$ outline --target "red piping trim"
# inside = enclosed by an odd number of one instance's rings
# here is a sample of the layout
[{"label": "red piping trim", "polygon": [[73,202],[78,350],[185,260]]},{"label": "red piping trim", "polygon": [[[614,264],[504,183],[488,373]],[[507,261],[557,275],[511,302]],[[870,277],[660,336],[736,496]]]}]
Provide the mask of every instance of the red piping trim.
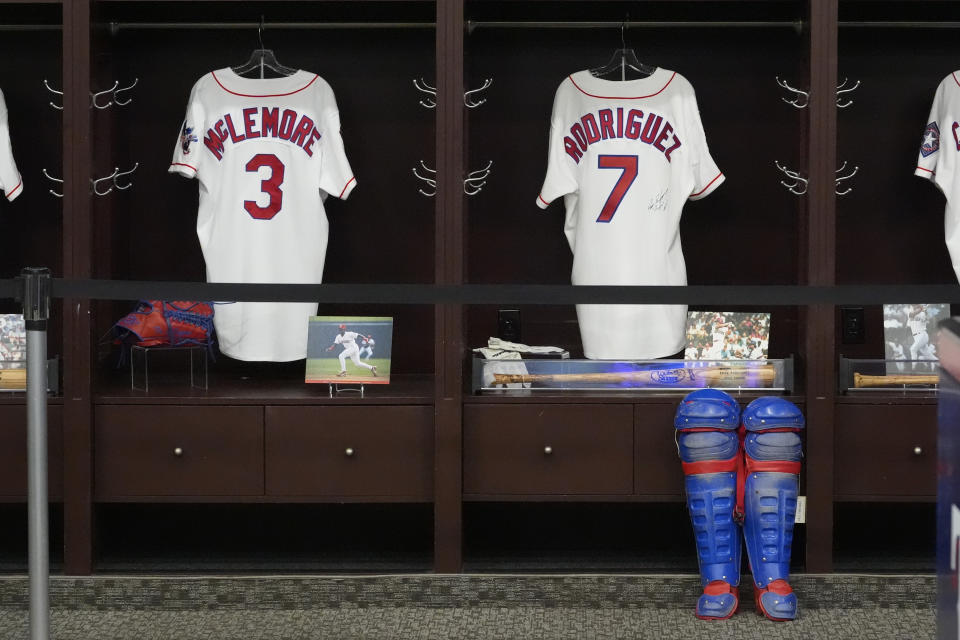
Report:
[{"label": "red piping trim", "polygon": [[174,162],[176,163],[171,163],[171,166],[182,166],[187,167],[191,169],[195,172],[199,171],[194,167],[188,164],[182,163],[178,163]]},{"label": "red piping trim", "polygon": [[352,177],[347,183],[341,192],[339,197],[342,198],[347,189],[351,183],[355,181],[355,177]]},{"label": "red piping trim", "polygon": [[956,72],[952,72],[951,76],[952,75],[956,83],[960,86],[960,80],[958,80],[956,76]]},{"label": "red piping trim", "polygon": [[690,197],[696,197],[702,194],[715,182],[723,175],[721,171],[714,179],[713,179],[700,191],[691,195]]},{"label": "red piping trim", "polygon": [[916,168],[920,170],[925,171],[932,174],[935,174],[935,171],[927,169],[923,167],[917,166]]},{"label": "red piping trim", "polygon": [[280,97],[292,95],[301,91],[302,91],[310,86],[316,81],[319,76],[315,75],[313,79],[303,87],[287,93],[275,94],[246,94],[235,92],[225,87],[221,81],[216,76],[215,72],[211,72],[211,74],[219,86],[225,91],[231,94],[242,97],[256,97],[260,98],[265,97]]},{"label": "red piping trim", "polygon": [[662,88],[654,93],[648,95],[631,97],[621,96],[601,96],[588,93],[583,89],[573,80],[572,75],[569,78],[575,87],[580,91],[589,97],[612,100],[632,100],[649,98],[657,95],[665,90],[666,88],[672,81],[676,75],[674,71],[670,78]]},{"label": "red piping trim", "polygon": [[22,179],[22,175],[20,178],[20,182],[10,191],[6,194],[7,199],[8,198],[13,195],[16,191],[22,187],[23,180]]},{"label": "red piping trim", "polygon": [[549,205],[550,203],[546,201],[546,200],[542,198],[542,195],[538,195],[538,199],[546,205]]}]

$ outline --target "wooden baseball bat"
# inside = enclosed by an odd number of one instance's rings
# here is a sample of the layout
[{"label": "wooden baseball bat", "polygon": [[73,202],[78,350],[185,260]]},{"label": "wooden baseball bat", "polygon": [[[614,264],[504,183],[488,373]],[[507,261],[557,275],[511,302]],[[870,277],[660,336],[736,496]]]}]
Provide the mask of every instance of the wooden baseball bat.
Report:
[{"label": "wooden baseball bat", "polygon": [[9,389],[26,389],[26,369],[5,369],[0,371],[0,388]]},{"label": "wooden baseball bat", "polygon": [[854,373],[854,388],[862,388],[905,385],[931,385],[938,384],[938,375],[865,375],[858,373]]},{"label": "wooden baseball bat", "polygon": [[742,386],[761,387],[772,387],[775,379],[775,368],[771,364],[746,367],[683,367],[667,369],[598,373],[521,374],[493,374],[493,384],[548,382],[564,383],[573,382],[606,383],[616,384],[626,382],[636,383],[640,386],[675,387]]}]

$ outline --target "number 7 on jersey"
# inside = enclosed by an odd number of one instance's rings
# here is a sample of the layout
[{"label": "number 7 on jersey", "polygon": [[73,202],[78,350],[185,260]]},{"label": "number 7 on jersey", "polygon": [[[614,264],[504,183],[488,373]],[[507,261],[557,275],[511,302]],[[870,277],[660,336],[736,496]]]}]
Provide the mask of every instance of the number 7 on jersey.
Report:
[{"label": "number 7 on jersey", "polygon": [[599,155],[598,160],[598,169],[620,169],[622,172],[613,189],[607,199],[596,221],[604,223],[610,222],[638,174],[638,159],[636,155]]}]

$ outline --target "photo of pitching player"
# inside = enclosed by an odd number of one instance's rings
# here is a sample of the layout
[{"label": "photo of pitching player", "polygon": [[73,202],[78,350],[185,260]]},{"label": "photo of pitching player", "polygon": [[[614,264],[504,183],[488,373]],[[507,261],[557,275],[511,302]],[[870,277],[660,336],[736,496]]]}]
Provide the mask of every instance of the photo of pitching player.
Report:
[{"label": "photo of pitching player", "polygon": [[368,360],[373,356],[373,348],[375,345],[375,341],[372,335],[368,335],[366,336],[361,336],[361,342],[360,355],[363,359]]},{"label": "photo of pitching player", "polygon": [[[391,366],[392,328],[392,318],[381,317],[315,316],[310,319],[308,334],[308,349],[305,381],[309,383],[364,384],[388,384]],[[376,344],[377,350],[376,357],[373,350]]]}]

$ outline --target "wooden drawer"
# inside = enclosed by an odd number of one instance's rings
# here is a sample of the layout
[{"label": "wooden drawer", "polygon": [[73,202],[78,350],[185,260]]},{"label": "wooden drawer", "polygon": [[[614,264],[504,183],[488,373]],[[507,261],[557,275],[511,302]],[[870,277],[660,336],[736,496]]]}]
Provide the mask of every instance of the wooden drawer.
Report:
[{"label": "wooden drawer", "polygon": [[430,500],[433,493],[433,412],[431,407],[415,406],[338,407],[334,406],[312,407],[276,406],[266,408],[266,494],[272,496],[340,496],[344,497],[375,496]]},{"label": "wooden drawer", "polygon": [[[27,496],[27,430],[26,423],[27,409],[25,405],[0,406],[0,497],[6,499],[25,500]],[[48,425],[48,494],[50,500],[62,500],[63,490],[63,450],[62,405],[47,405]]]},{"label": "wooden drawer", "polygon": [[629,405],[593,405],[479,405],[464,407],[463,481],[465,494],[481,495],[540,494],[612,495],[633,493],[633,407]]},{"label": "wooden drawer", "polygon": [[931,497],[936,495],[936,475],[937,405],[841,405],[836,407],[835,438],[835,494],[839,497],[848,498],[860,496],[888,497]]},{"label": "wooden drawer", "polygon": [[95,417],[95,498],[103,499],[158,496],[250,496],[263,494],[263,408],[257,407],[200,406],[97,406]]},{"label": "wooden drawer", "polygon": [[684,494],[684,478],[675,437],[674,418],[678,403],[670,404],[648,404],[636,405],[635,421],[636,425],[635,442],[636,477],[636,493],[640,495],[679,496]]}]

